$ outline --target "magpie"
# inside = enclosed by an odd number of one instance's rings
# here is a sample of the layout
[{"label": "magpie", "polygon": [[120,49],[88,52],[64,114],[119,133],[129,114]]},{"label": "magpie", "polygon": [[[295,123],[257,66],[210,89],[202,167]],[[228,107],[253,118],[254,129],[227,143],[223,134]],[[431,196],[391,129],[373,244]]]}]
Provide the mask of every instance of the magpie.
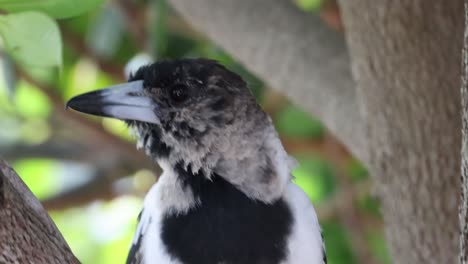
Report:
[{"label": "magpie", "polygon": [[146,196],[126,264],[326,264],[325,250],[318,220],[313,206],[304,192],[292,182],[291,171],[295,162],[285,151],[271,120],[256,102],[246,83],[240,76],[213,60],[199,58],[166,60],[143,66],[131,75],[128,82],[77,96],[68,101],[67,107],[88,114],[124,120],[136,135],[138,148],[142,148],[164,171]]}]

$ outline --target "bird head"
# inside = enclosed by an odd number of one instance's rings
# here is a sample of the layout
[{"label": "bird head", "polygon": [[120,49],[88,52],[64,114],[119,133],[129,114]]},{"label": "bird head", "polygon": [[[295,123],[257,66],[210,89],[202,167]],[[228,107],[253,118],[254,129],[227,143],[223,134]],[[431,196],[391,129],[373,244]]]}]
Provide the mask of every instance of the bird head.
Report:
[{"label": "bird head", "polygon": [[215,61],[204,59],[177,59],[157,62],[140,68],[130,78],[128,83],[121,84],[73,97],[66,106],[83,113],[124,120],[134,131],[138,139],[137,146],[145,149],[146,153],[159,162],[171,166],[182,163],[185,167],[198,172],[208,178],[215,173],[224,177],[252,197],[267,201],[277,198],[289,177],[290,167],[284,164],[289,160],[280,142],[268,116],[261,110],[243,79]]}]

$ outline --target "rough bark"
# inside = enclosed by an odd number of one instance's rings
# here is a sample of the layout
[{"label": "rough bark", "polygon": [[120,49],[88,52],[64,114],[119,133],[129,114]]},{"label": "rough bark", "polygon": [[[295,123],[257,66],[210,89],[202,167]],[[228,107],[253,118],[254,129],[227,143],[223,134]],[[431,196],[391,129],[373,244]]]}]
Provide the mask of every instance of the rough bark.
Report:
[{"label": "rough bark", "polygon": [[39,202],[30,191],[14,171],[4,162],[0,159],[0,263],[46,263],[50,264],[79,263],[56,227]]},{"label": "rough bark", "polygon": [[376,176],[378,192],[382,199],[382,209],[386,225],[386,233],[395,263],[455,263],[457,259],[458,229],[457,204],[459,199],[461,126],[460,106],[460,61],[463,32],[463,0],[445,1],[408,0],[404,1],[341,0],[341,9],[350,52],[354,76],[358,86],[357,93],[363,104],[363,117],[367,127],[371,174]]},{"label": "rough bark", "polygon": [[170,0],[170,2],[182,16],[186,18],[190,24],[201,31],[232,55],[271,86],[284,92],[297,104],[323,121],[332,132],[361,160],[367,161],[364,143],[363,128],[355,95],[354,83],[351,77],[347,52],[342,34],[329,28],[317,17],[301,12],[291,1],[283,0]]},{"label": "rough bark", "polygon": [[467,248],[468,240],[468,0],[465,0],[465,26],[464,43],[462,59],[463,72],[462,73],[462,85],[461,89],[462,109],[462,118],[463,122],[462,131],[462,149],[461,147],[462,163],[461,177],[462,183],[462,194],[459,208],[460,230],[460,245],[459,262],[463,264],[468,263],[468,246]]}]

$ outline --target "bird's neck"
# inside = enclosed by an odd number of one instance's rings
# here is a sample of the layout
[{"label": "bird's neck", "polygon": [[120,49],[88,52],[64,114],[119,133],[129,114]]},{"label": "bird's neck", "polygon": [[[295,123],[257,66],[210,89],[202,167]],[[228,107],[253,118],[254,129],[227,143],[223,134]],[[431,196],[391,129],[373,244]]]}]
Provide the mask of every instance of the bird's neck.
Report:
[{"label": "bird's neck", "polygon": [[291,171],[294,164],[293,160],[286,153],[273,127],[272,126],[265,130],[263,135],[257,139],[255,143],[237,148],[233,155],[220,160],[216,167],[214,168],[214,172],[221,176],[246,194],[250,198],[268,203],[273,202],[282,196],[285,187],[291,177]]},{"label": "bird's neck", "polygon": [[[290,180],[290,174],[293,164],[290,158],[285,151],[273,127],[272,130],[267,132],[253,145],[246,146],[242,148],[236,147],[235,150],[230,150],[217,160],[216,165],[208,169],[200,168],[195,166],[187,159],[180,160],[164,158],[157,160],[164,171],[158,182],[161,191],[159,199],[164,207],[180,212],[186,211],[200,203],[199,198],[193,189],[206,181],[214,181],[213,177],[223,178],[221,179],[231,185],[248,198],[266,203],[272,203],[279,199],[283,194],[287,184]],[[206,187],[203,191],[210,191]]]}]

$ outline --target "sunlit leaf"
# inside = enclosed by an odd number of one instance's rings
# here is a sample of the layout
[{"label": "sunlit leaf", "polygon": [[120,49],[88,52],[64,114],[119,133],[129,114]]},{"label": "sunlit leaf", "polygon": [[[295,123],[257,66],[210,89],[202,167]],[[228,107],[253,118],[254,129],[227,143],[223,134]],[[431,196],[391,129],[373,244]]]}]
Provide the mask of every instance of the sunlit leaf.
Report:
[{"label": "sunlit leaf", "polygon": [[88,59],[80,59],[72,69],[70,76],[70,80],[69,84],[74,93],[81,93],[97,89],[96,84],[97,79],[98,75],[98,69],[94,62]]},{"label": "sunlit leaf", "polygon": [[18,86],[16,93],[14,102],[17,110],[20,114],[27,118],[44,118],[48,116],[51,110],[51,107],[48,99],[43,93],[26,83],[22,82]]},{"label": "sunlit leaf", "polygon": [[45,13],[55,18],[66,18],[76,16],[87,12],[96,8],[105,1],[103,0],[0,0],[0,9],[10,12],[33,11],[40,11]]},{"label": "sunlit leaf", "polygon": [[21,123],[21,136],[22,140],[26,143],[33,144],[39,144],[45,142],[51,135],[51,130],[48,123],[43,119],[34,118],[32,119],[27,119]]},{"label": "sunlit leaf", "polygon": [[306,11],[313,11],[318,10],[324,1],[325,0],[295,0],[294,2],[302,9]]},{"label": "sunlit leaf", "polygon": [[284,136],[288,136],[298,138],[319,138],[323,136],[324,132],[324,128],[322,124],[318,120],[313,118],[308,114],[303,111],[297,107],[293,105],[288,105],[277,114],[274,120],[279,133]]},{"label": "sunlit leaf", "polygon": [[17,60],[27,65],[40,66],[46,67],[61,66],[62,62],[62,45],[59,28],[54,20],[44,14],[36,12],[23,12],[25,13],[12,14],[4,16],[0,16],[0,33],[6,50]]},{"label": "sunlit leaf", "polygon": [[58,165],[56,161],[45,159],[27,159],[25,160],[20,160],[15,162],[13,166],[17,172],[21,177],[34,194],[34,195],[40,199],[44,199],[57,192],[59,188],[60,183],[56,179],[56,175],[55,171]]},{"label": "sunlit leaf", "polygon": [[119,239],[114,240],[102,246],[98,259],[99,260],[93,263],[106,263],[110,264],[117,263],[122,263],[127,258],[129,251],[134,232],[135,229],[129,225],[126,225],[128,231],[125,236]]},{"label": "sunlit leaf", "polygon": [[91,236],[88,226],[87,227],[89,216],[87,208],[71,208],[73,209],[68,209],[61,212],[50,212],[50,214],[55,223],[69,245],[73,252],[83,264],[99,263],[96,260],[100,253],[100,245],[89,237]]},{"label": "sunlit leaf", "polygon": [[321,201],[329,197],[333,193],[335,186],[332,170],[325,162],[320,159],[314,157],[302,155],[297,158],[299,165],[293,172],[294,177],[294,182],[302,188],[307,194],[312,201],[317,202]]}]

